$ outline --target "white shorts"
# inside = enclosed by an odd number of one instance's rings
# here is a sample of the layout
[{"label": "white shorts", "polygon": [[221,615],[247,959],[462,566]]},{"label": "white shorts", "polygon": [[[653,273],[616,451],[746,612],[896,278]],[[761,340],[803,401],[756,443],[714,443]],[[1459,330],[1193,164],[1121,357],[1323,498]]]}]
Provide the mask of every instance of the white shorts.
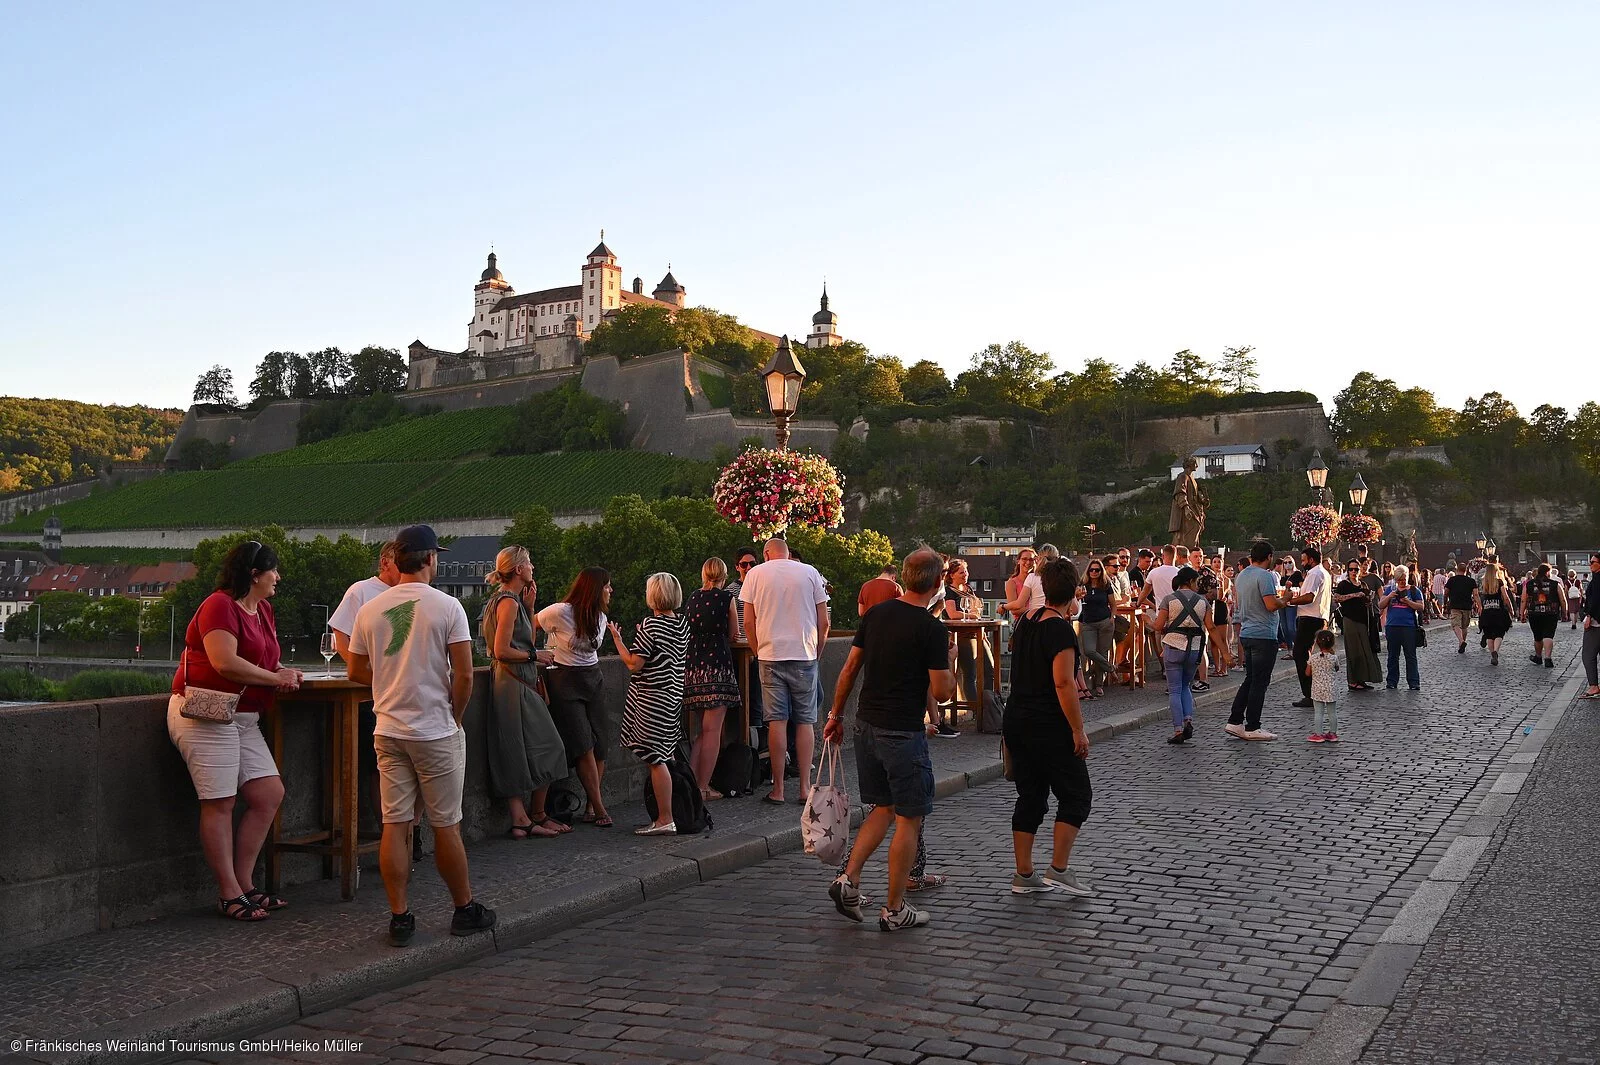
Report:
[{"label": "white shorts", "polygon": [[410,740],[381,735],[374,736],[384,824],[412,822],[419,790],[427,812],[428,823],[435,828],[452,826],[461,822],[466,759],[465,730],[458,726],[454,735],[432,740]]},{"label": "white shorts", "polygon": [[227,724],[189,719],[180,715],[185,697],[174,692],[169,699],[167,726],[170,738],[186,762],[199,799],[208,800],[233,797],[244,783],[257,778],[280,775],[258,725],[259,713],[237,713],[233,722]]}]

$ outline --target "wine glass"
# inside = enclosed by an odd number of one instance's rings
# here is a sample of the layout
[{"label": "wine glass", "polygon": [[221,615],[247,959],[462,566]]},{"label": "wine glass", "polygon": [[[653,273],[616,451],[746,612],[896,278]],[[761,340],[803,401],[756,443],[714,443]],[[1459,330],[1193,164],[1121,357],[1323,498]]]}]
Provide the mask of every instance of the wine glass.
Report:
[{"label": "wine glass", "polygon": [[321,637],[320,652],[325,661],[325,677],[331,678],[331,660],[335,653],[334,634],[331,630],[325,630]]}]

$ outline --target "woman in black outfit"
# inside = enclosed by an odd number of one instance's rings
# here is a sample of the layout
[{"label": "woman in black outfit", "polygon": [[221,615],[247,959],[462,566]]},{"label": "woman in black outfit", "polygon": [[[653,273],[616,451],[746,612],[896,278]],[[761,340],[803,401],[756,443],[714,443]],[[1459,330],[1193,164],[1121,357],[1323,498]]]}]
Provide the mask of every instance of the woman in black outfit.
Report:
[{"label": "woman in black outfit", "polygon": [[[1076,636],[1067,615],[1078,585],[1077,569],[1070,560],[1060,559],[1045,564],[1038,572],[1047,605],[1034,611],[1017,631],[1012,670],[1012,686],[1002,723],[1017,793],[1012,822],[1016,872],[1011,886],[1014,894],[1060,891],[1079,896],[1094,894],[1069,868],[1070,852],[1092,805],[1092,790],[1085,760],[1089,747],[1080,710],[1075,679],[1078,652]],[[1033,844],[1053,792],[1057,800],[1051,868],[1042,875],[1033,868]]]}]

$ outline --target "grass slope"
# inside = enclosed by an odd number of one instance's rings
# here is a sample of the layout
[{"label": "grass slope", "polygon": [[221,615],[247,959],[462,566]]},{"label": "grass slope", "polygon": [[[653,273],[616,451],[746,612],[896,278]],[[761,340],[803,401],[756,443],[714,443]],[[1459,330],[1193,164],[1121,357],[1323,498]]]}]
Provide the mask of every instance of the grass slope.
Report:
[{"label": "grass slope", "polygon": [[[286,526],[386,523],[456,518],[509,516],[535,502],[555,512],[599,511],[613,495],[635,492],[651,499],[687,465],[685,460],[636,450],[542,454],[458,461],[355,462],[267,467],[240,465],[213,471],[170,474],[118,489],[104,491],[54,509],[67,531],[155,528],[235,528],[274,522]],[[42,511],[20,517],[2,530],[15,533],[39,532],[48,513]]]},{"label": "grass slope", "polygon": [[234,464],[234,468],[258,469],[336,464],[459,459],[470,455],[490,453],[505,439],[518,415],[514,407],[502,406],[441,413],[414,418],[374,430],[340,436],[278,452],[266,454]]}]

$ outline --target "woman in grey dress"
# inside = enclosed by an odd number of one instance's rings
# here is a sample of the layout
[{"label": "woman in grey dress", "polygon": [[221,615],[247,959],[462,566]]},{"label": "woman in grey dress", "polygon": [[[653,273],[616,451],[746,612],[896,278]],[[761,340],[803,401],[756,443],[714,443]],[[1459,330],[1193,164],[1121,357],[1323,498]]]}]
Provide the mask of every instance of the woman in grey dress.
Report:
[{"label": "woman in grey dress", "polygon": [[[514,839],[555,836],[570,831],[570,827],[548,816],[545,805],[549,785],[568,776],[566,752],[545,700],[538,693],[535,661],[548,661],[550,653],[534,651],[531,611],[537,595],[531,560],[525,548],[515,546],[502,549],[486,582],[497,589],[485,608],[480,628],[494,663],[492,712],[489,716],[487,762],[491,794],[506,800],[511,818],[510,836]],[[531,793],[531,805],[524,801]]]}]

